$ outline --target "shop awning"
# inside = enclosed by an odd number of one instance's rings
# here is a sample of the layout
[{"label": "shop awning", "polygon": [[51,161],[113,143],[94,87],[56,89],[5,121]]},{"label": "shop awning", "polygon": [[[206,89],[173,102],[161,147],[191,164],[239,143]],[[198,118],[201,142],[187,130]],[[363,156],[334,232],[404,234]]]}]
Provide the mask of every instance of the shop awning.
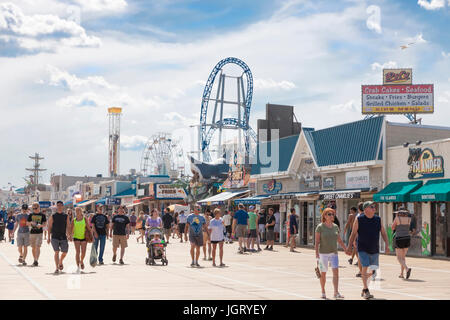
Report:
[{"label": "shop awning", "polygon": [[295,192],[290,192],[286,193],[281,193],[270,195],[270,199],[273,200],[278,200],[291,199],[295,198],[297,193]]},{"label": "shop awning", "polygon": [[106,198],[101,198],[101,199],[96,201],[96,204],[100,204],[105,205],[106,201]]},{"label": "shop awning", "polygon": [[136,190],[131,188],[129,189],[128,189],[119,193],[114,195],[113,197],[118,198],[127,197],[136,196]]},{"label": "shop awning", "polygon": [[259,195],[257,196],[242,198],[234,200],[235,205],[236,204],[240,204],[240,203],[248,205],[253,204],[261,204],[261,201],[270,197],[270,195]]},{"label": "shop awning", "polygon": [[410,197],[412,202],[420,202],[435,201],[450,202],[450,179],[441,179],[439,180],[431,180],[429,181],[419,189],[412,193]]},{"label": "shop awning", "polygon": [[69,201],[65,203],[64,202],[64,206],[72,205],[73,203],[73,201]]},{"label": "shop awning", "polygon": [[374,195],[372,199],[376,202],[409,202],[411,193],[418,189],[422,186],[423,182],[421,181],[409,181],[405,182],[393,182],[388,185],[382,190]]},{"label": "shop awning", "polygon": [[82,207],[87,206],[91,204],[96,202],[98,200],[94,199],[93,200],[89,200],[81,202],[73,206],[76,207]]},{"label": "shop awning", "polygon": [[240,195],[242,195],[249,192],[249,190],[244,190],[246,191],[242,191],[228,192],[228,191],[220,193],[211,197],[198,201],[199,204],[205,205],[209,205],[224,204],[224,202]]}]

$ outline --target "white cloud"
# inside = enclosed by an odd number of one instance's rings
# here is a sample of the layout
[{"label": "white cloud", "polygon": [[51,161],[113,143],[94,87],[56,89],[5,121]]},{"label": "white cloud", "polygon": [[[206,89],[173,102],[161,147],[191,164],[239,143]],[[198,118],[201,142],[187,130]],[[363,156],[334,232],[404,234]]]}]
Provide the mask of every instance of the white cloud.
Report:
[{"label": "white cloud", "polygon": [[[443,8],[445,5],[445,1],[443,0],[418,0],[418,5],[427,10],[435,10]],[[450,6],[450,2],[449,0],[449,4]]]},{"label": "white cloud", "polygon": [[330,111],[333,113],[341,113],[356,112],[360,111],[355,104],[355,100],[351,100],[347,102],[342,104],[335,105],[330,107]]},{"label": "white cloud", "polygon": [[447,53],[443,51],[441,53],[444,58],[450,58],[450,52]]},{"label": "white cloud", "polygon": [[284,80],[282,81],[277,82],[272,79],[255,79],[254,82],[255,89],[267,90],[268,89],[279,89],[288,91],[293,89],[297,86],[292,82]]},{"label": "white cloud", "polygon": [[74,0],[74,2],[81,6],[81,8],[85,11],[99,12],[106,11],[123,11],[127,6],[127,2],[123,0]]},{"label": "white cloud", "polygon": [[32,15],[25,15],[19,7],[12,3],[2,3],[0,6],[0,33],[3,34],[0,40],[0,56],[5,49],[2,50],[2,45],[9,46],[9,52],[3,52],[3,55],[16,55],[46,51],[55,51],[59,45],[75,47],[96,47],[100,46],[101,42],[99,38],[87,35],[85,29],[73,21],[66,20],[62,19],[55,15],[48,14]]},{"label": "white cloud", "polygon": [[381,23],[381,11],[380,7],[375,5],[372,5],[368,7],[367,6],[366,13],[370,15],[366,21],[366,26],[367,24],[368,29],[372,30],[379,34],[383,33],[382,32]]},{"label": "white cloud", "polygon": [[46,69],[47,75],[46,80],[39,80],[38,82],[42,84],[47,84],[51,86],[60,87],[69,90],[89,89],[95,87],[99,88],[112,89],[117,89],[117,86],[112,85],[107,82],[103,77],[99,76],[91,76],[84,78],[80,78],[75,75],[70,74],[66,71],[61,70],[51,65],[47,65]]},{"label": "white cloud", "polygon": [[144,149],[145,146],[149,138],[144,136],[138,135],[129,136],[125,135],[121,135],[120,140],[120,148],[121,150],[130,151],[136,151]]},{"label": "white cloud", "polygon": [[375,62],[372,64],[371,65],[371,69],[374,71],[378,70],[387,69],[397,68],[397,62],[393,61],[391,61],[381,64],[377,62]]}]

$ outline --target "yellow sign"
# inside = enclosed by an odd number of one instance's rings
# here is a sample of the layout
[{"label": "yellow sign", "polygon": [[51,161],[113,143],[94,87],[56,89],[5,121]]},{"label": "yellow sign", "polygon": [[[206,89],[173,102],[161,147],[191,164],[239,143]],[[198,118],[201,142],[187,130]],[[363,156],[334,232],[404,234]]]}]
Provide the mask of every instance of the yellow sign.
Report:
[{"label": "yellow sign", "polygon": [[395,107],[363,107],[363,111],[362,112],[363,114],[372,113],[393,113],[397,114],[404,113],[433,113],[433,106],[405,106],[397,107],[399,106]]},{"label": "yellow sign", "polygon": [[122,112],[122,108],[118,107],[110,107],[112,108],[108,108],[108,113],[113,113],[120,114]]}]

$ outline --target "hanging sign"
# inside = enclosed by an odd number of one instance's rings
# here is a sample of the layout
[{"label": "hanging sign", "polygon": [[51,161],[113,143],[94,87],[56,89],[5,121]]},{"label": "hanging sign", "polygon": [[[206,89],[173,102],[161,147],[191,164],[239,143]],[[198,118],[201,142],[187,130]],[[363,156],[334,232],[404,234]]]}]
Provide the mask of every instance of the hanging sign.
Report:
[{"label": "hanging sign", "polygon": [[282,190],[282,185],[280,182],[276,182],[276,181],[274,178],[272,181],[271,179],[268,183],[264,184],[263,185],[263,191],[268,194],[276,194],[280,191]]}]

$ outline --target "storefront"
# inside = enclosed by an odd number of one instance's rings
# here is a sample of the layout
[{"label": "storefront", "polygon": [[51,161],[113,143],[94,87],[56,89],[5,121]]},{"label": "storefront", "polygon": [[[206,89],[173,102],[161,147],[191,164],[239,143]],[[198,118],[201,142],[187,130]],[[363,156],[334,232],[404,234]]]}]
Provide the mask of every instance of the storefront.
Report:
[{"label": "storefront", "polygon": [[450,181],[449,171],[450,155],[450,138],[427,142],[420,142],[412,146],[407,145],[387,148],[387,186],[374,196],[374,201],[379,202],[386,212],[385,227],[387,231],[390,245],[392,250],[393,234],[391,226],[395,216],[394,212],[401,206],[407,208],[411,215],[412,219],[410,230],[412,234],[411,245],[407,255],[416,256],[450,256],[450,225],[449,221]]}]

